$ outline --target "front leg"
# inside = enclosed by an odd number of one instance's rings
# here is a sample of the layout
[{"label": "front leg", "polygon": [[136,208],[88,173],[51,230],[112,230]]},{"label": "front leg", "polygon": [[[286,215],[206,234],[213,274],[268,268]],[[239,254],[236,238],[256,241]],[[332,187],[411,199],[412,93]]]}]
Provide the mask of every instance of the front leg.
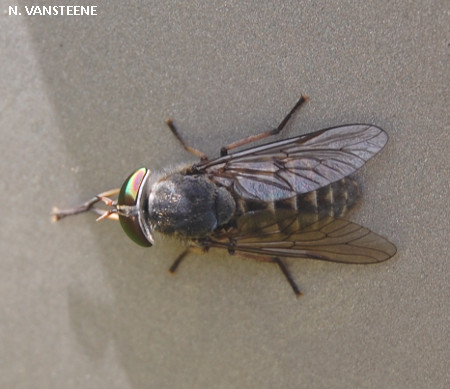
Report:
[{"label": "front leg", "polygon": [[172,118],[171,120],[170,118],[166,120],[166,123],[173,134],[176,138],[182,145],[185,150],[199,157],[200,157],[201,161],[205,161],[209,159],[208,158],[206,154],[197,149],[193,147],[188,145],[184,139],[181,136],[178,130],[173,123]]},{"label": "front leg", "polygon": [[173,274],[176,270],[185,257],[190,253],[190,248],[187,248],[177,257],[169,269],[169,272]]},{"label": "front leg", "polygon": [[206,246],[190,246],[184,250],[175,260],[169,269],[169,272],[173,274],[177,269],[181,262],[185,259],[187,255],[191,253],[196,254],[204,254],[207,250],[208,252],[208,247]]}]

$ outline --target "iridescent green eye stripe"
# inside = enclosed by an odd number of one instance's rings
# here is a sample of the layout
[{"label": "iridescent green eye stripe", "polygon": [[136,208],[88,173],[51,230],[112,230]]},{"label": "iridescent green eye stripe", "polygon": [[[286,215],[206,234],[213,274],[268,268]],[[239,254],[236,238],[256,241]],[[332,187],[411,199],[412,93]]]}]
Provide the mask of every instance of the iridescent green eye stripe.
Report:
[{"label": "iridescent green eye stripe", "polygon": [[146,169],[142,168],[137,171],[136,171],[132,177],[128,182],[128,184],[126,190],[127,194],[130,194],[133,198],[137,198],[137,194],[142,180],[145,174]]},{"label": "iridescent green eye stripe", "polygon": [[138,196],[138,192],[142,181],[145,176],[147,169],[145,168],[141,168],[137,170],[127,179],[120,192],[119,199],[119,204],[132,206],[136,204],[136,201]]},{"label": "iridescent green eye stripe", "polygon": [[[151,246],[152,244],[147,238],[143,232],[143,229],[141,223],[141,215],[139,211],[139,206],[138,204],[140,196],[140,190],[145,180],[146,174],[150,171],[146,168],[143,167],[138,169],[126,179],[120,191],[118,199],[119,220],[124,231],[134,242],[142,246]],[[123,210],[123,214],[119,211]]]}]

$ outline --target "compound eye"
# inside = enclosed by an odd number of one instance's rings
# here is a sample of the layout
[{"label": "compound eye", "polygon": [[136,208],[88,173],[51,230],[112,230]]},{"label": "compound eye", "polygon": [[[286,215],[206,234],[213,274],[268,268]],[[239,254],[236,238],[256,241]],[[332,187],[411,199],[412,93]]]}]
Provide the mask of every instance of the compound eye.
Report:
[{"label": "compound eye", "polygon": [[147,168],[140,168],[131,174],[125,181],[120,190],[118,200],[118,204],[120,205],[135,206],[136,204],[139,193],[139,190],[143,179],[147,171]]},{"label": "compound eye", "polygon": [[[131,174],[125,181],[120,191],[118,199],[118,207],[124,206],[127,207],[139,207],[138,200],[143,180],[149,170],[145,168],[140,168]],[[140,212],[136,208],[136,212],[132,212],[128,215],[124,215],[119,212],[119,220],[124,231],[134,242],[142,246],[152,246],[144,234],[142,230],[139,218]]]}]

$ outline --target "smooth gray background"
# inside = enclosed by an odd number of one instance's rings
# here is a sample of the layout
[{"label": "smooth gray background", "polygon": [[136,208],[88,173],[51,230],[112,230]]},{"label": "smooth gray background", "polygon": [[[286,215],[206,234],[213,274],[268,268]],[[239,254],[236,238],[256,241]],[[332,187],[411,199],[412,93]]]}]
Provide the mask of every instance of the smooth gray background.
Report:
[{"label": "smooth gray background", "polygon": [[[443,388],[449,386],[449,209],[450,123],[448,114],[450,75],[449,1],[329,1],[143,1],[87,3],[98,6],[98,17],[7,16],[7,6],[17,4],[1,0],[0,47],[1,216],[0,245],[0,388],[350,388]],[[161,239],[151,250],[134,245],[112,221],[98,222],[89,214],[51,224],[50,209],[73,205],[101,191],[119,186],[129,173],[143,164],[155,170],[194,160],[174,139],[163,122],[171,115],[189,142],[213,157],[223,144],[276,126],[303,92],[311,99],[286,130],[285,137],[345,123],[369,121],[385,129],[391,137],[387,147],[359,173],[364,193],[363,202],[351,218],[388,237],[398,246],[398,255],[384,264],[368,266],[339,265],[309,260],[291,260],[290,267],[305,294],[297,300],[276,266],[255,263],[215,252],[188,258],[173,277],[166,271],[183,246]],[[18,0],[20,6],[36,4]]]}]

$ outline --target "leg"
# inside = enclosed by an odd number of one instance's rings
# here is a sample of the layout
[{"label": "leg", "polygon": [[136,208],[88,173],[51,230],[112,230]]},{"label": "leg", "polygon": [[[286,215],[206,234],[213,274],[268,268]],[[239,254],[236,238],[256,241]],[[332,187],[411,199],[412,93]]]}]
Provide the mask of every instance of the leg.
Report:
[{"label": "leg", "polygon": [[186,256],[190,253],[190,249],[188,248],[180,254],[171,266],[169,270],[169,272],[173,274],[175,272],[179,265]]},{"label": "leg", "polygon": [[277,264],[284,275],[287,281],[288,281],[297,297],[300,297],[302,294],[289,271],[285,265],[281,260],[280,258],[276,257],[274,259],[273,257],[273,262]]},{"label": "leg", "polygon": [[286,266],[281,260],[280,258],[276,257],[270,258],[272,257],[268,257],[257,255],[239,252],[239,253],[235,254],[245,258],[259,261],[276,263],[279,267],[286,279],[289,283],[294,292],[298,297],[302,296],[302,293],[293,278]]},{"label": "leg", "polygon": [[169,273],[174,273],[178,267],[179,265],[186,256],[191,253],[196,254],[203,254],[208,251],[209,247],[200,245],[192,245],[185,249],[177,258],[173,263],[169,269]]},{"label": "leg", "polygon": [[[64,217],[78,214],[86,212],[90,210],[100,215],[99,221],[104,218],[117,219],[117,214],[114,212],[115,202],[109,198],[116,195],[120,192],[120,188],[117,188],[101,193],[89,200],[73,208],[62,210],[55,208],[52,213],[54,221],[58,221]],[[107,211],[92,207],[99,202],[104,202],[108,206],[114,209]]]},{"label": "leg", "polygon": [[301,97],[299,100],[287,115],[282,121],[277,128],[263,133],[245,138],[235,142],[227,146],[221,148],[221,156],[227,155],[228,151],[234,148],[242,146],[265,138],[270,136],[279,134],[286,125],[292,116],[304,103],[308,101],[308,97],[305,95],[301,95]]},{"label": "leg", "polygon": [[208,157],[202,152],[188,145],[185,141],[181,136],[179,132],[173,123],[172,118],[171,120],[170,118],[166,120],[166,123],[172,132],[173,134],[182,145],[184,149],[193,154],[199,157],[203,161],[208,159]]}]

